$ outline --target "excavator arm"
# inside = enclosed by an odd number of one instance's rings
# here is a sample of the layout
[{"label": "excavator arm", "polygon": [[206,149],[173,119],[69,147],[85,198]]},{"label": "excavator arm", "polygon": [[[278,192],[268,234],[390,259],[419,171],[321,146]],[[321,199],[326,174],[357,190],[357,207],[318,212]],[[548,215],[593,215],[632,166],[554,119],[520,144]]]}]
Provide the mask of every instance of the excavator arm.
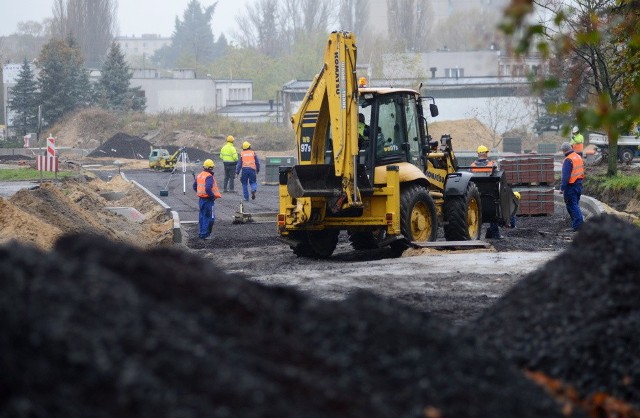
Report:
[{"label": "excavator arm", "polygon": [[297,112],[291,118],[297,141],[300,165],[294,167],[288,189],[290,194],[296,198],[325,196],[337,198],[334,203],[337,210],[347,207],[355,207],[363,205],[358,187],[358,180],[364,178],[357,172],[358,138],[357,128],[358,120],[358,96],[356,72],[356,59],[357,51],[354,34],[347,32],[331,32],[324,55],[324,65],[314,80]]}]

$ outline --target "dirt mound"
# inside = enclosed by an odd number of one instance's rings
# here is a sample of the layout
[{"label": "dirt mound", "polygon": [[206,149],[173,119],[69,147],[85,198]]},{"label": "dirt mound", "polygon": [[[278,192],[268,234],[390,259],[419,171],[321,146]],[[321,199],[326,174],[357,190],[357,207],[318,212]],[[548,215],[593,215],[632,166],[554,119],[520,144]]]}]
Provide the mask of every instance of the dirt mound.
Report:
[{"label": "dirt mound", "polygon": [[[77,232],[94,233],[116,241],[130,242],[143,247],[173,244],[173,221],[162,208],[149,198],[144,192],[125,181],[120,176],[116,176],[108,183],[94,177],[79,176],[56,182],[45,182],[38,188],[20,190],[7,200],[0,198],[0,242],[5,243],[11,239],[26,243],[30,243],[45,249],[51,248],[56,239],[62,235]],[[143,216],[142,222],[135,222],[105,208],[108,207],[129,207],[137,209]],[[109,196],[108,201],[103,195]]]},{"label": "dirt mound", "polygon": [[638,354],[640,321],[640,283],[638,279],[638,261],[637,250],[640,246],[640,230],[612,216],[605,215],[585,223],[568,250],[541,269],[530,274],[482,315],[471,327],[490,346],[502,352],[520,367],[542,372],[575,386],[583,396],[603,391],[640,407],[640,358]]},{"label": "dirt mound", "polygon": [[51,132],[56,138],[56,142],[57,146],[91,149],[97,147],[110,137],[114,129],[118,130],[118,126],[122,124],[122,118],[115,113],[98,108],[86,108],[73,113],[67,116],[61,121],[51,128]]},{"label": "dirt mound", "polygon": [[[130,135],[123,133],[117,133],[103,144],[88,154],[88,158],[97,158],[106,157],[130,159],[147,159],[152,145],[150,142],[140,137]],[[191,161],[202,160],[209,158],[213,158],[212,154],[193,147],[186,147],[187,155]],[[174,145],[153,145],[153,148],[165,148],[172,154],[181,147]]]},{"label": "dirt mound", "polygon": [[381,416],[530,417],[561,417],[559,405],[546,396],[543,391],[493,353],[474,345],[471,339],[454,334],[425,315],[366,293],[359,293],[342,302],[317,301],[287,288],[265,287],[236,276],[227,275],[211,263],[187,253],[169,249],[142,251],[83,234],[63,237],[49,253],[15,244],[0,248],[0,321],[3,355],[0,360],[1,416],[19,416],[182,417],[262,417],[266,416],[345,417]]},{"label": "dirt mound", "polygon": [[489,147],[499,136],[488,127],[478,120],[474,118],[455,121],[438,121],[429,123],[429,132],[434,140],[440,140],[441,136],[447,134],[451,136],[454,151],[475,151],[479,145],[483,144]]}]

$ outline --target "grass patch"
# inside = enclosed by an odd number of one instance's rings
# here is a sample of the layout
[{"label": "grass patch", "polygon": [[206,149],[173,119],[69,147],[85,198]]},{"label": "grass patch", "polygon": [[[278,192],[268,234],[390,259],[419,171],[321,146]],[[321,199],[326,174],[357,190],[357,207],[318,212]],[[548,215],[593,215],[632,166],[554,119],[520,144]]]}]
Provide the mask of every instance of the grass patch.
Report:
[{"label": "grass patch", "polygon": [[585,186],[594,189],[605,191],[640,191],[640,175],[619,175],[613,176],[599,175],[587,177],[585,180]]},{"label": "grass patch", "polygon": [[[29,168],[18,168],[14,169],[0,169],[0,181],[17,181],[36,180],[43,179],[47,180],[56,179],[56,173],[52,172],[41,172],[35,169]],[[71,177],[77,175],[77,173],[72,171],[59,171],[57,174],[57,178]]]}]

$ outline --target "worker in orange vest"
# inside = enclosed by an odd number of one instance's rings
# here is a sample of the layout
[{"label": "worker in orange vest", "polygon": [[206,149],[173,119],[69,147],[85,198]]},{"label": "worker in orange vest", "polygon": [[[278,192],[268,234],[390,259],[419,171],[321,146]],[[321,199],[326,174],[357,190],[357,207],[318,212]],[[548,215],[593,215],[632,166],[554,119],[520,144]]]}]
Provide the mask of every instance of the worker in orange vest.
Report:
[{"label": "worker in orange vest", "polygon": [[242,146],[242,152],[240,153],[240,157],[236,166],[236,176],[240,175],[240,180],[243,190],[243,197],[245,201],[249,201],[249,187],[251,190],[251,200],[255,199],[257,188],[257,175],[260,170],[260,163],[257,154],[251,148],[251,144],[247,141],[245,141]]},{"label": "worker in orange vest", "polygon": [[206,159],[203,164],[203,170],[194,180],[193,188],[199,198],[199,237],[204,240],[210,237],[215,220],[214,204],[216,199],[222,197],[219,191],[216,180],[213,173],[214,163],[211,159]]},{"label": "worker in orange vest", "polygon": [[575,232],[580,228],[584,221],[583,215],[579,204],[582,190],[582,182],[585,175],[583,159],[573,149],[569,142],[564,142],[561,146],[561,150],[565,156],[562,166],[561,186],[560,189],[563,193],[566,208],[572,220],[572,228]]}]

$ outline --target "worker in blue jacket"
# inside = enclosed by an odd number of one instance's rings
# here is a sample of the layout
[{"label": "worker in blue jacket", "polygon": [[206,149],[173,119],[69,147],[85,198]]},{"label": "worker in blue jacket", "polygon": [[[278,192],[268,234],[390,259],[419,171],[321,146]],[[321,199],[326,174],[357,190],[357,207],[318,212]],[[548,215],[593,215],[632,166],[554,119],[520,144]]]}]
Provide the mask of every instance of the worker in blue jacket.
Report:
[{"label": "worker in blue jacket", "polygon": [[213,171],[215,164],[211,159],[206,159],[203,164],[203,170],[198,176],[194,178],[193,189],[196,193],[199,199],[199,237],[204,240],[209,238],[215,221],[215,215],[214,208],[215,200],[221,197]]},{"label": "worker in blue jacket", "polygon": [[582,158],[572,148],[569,142],[564,142],[561,146],[561,150],[565,156],[562,166],[562,170],[561,185],[560,189],[563,195],[567,210],[571,218],[573,231],[577,231],[580,228],[584,221],[583,215],[579,204],[582,191],[582,184],[584,177],[584,163]]}]

